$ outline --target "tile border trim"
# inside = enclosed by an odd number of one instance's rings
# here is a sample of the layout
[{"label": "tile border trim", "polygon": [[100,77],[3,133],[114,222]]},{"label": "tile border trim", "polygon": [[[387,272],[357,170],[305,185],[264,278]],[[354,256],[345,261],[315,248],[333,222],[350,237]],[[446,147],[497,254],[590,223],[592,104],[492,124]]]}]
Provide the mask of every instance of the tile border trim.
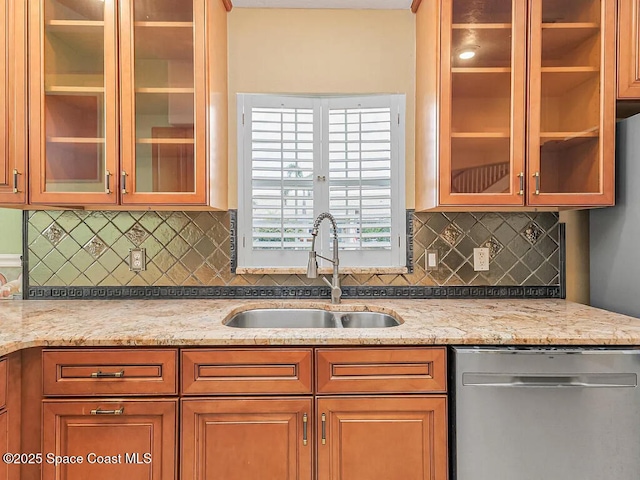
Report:
[{"label": "tile border trim", "polygon": [[[28,289],[28,298],[35,300],[80,299],[215,299],[259,299],[263,298],[330,299],[330,293],[328,287],[314,286],[305,287],[293,286],[261,286],[257,287],[237,286],[157,287],[47,287],[33,286]],[[446,299],[450,298],[461,299],[535,299],[562,298],[562,288],[558,286],[453,286],[443,287],[409,286],[399,287],[355,286],[342,288],[343,298]]]}]

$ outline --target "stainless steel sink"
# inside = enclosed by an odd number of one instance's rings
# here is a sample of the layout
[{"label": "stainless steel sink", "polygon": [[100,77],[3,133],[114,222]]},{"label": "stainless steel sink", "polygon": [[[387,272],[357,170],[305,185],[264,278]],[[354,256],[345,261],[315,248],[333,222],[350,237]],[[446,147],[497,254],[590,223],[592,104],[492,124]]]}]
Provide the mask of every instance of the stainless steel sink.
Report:
[{"label": "stainless steel sink", "polygon": [[340,313],[340,318],[343,328],[383,328],[397,326],[401,323],[397,319],[390,315],[376,312],[351,312],[347,313]]},{"label": "stainless steel sink", "polygon": [[226,326],[238,328],[381,328],[397,326],[401,323],[391,315],[374,312],[333,312],[317,309],[254,309],[238,313],[226,322]]}]

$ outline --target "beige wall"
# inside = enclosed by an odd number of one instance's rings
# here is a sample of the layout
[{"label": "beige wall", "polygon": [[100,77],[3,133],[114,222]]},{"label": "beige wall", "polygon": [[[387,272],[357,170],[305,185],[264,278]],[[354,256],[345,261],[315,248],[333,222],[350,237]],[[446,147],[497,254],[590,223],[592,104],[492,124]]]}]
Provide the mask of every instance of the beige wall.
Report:
[{"label": "beige wall", "polygon": [[560,221],[566,224],[566,278],[567,300],[585,304],[590,304],[590,276],[589,213],[588,209],[581,211],[568,211],[560,213]]},{"label": "beige wall", "polygon": [[229,208],[237,208],[237,126],[236,93],[339,94],[402,93],[406,95],[406,208],[414,208],[415,96],[415,16],[409,11],[281,9],[250,9],[234,8],[228,16],[229,66]]}]

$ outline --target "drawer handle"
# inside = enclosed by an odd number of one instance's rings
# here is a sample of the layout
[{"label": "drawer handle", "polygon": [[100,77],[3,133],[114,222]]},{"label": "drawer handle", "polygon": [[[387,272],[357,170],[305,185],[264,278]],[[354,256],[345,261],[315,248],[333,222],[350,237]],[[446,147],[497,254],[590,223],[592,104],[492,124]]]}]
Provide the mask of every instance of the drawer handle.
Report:
[{"label": "drawer handle", "polygon": [[103,372],[99,370],[96,372],[91,373],[91,378],[120,378],[124,377],[124,370],[122,370],[118,372]]},{"label": "drawer handle", "polygon": [[322,432],[321,441],[322,445],[326,445],[326,414],[322,412],[321,419],[321,423],[322,429],[321,427]]},{"label": "drawer handle", "polygon": [[304,413],[303,416],[303,445],[307,447],[308,441],[308,417],[306,413]]},{"label": "drawer handle", "polygon": [[124,412],[124,407],[119,408],[121,409],[113,410],[103,410],[99,407],[96,409],[90,411],[91,415],[122,415]]}]

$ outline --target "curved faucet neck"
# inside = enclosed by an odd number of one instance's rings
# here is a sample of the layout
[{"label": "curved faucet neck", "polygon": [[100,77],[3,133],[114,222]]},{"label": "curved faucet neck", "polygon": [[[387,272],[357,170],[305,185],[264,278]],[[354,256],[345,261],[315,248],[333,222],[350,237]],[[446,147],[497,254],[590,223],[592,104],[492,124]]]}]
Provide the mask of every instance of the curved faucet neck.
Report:
[{"label": "curved faucet neck", "polygon": [[335,219],[332,214],[326,212],[322,212],[324,213],[319,214],[315,220],[313,225],[312,234],[314,238],[318,235],[319,227],[321,223],[324,219],[328,219],[331,223],[333,231],[333,236],[336,240],[338,237],[338,232],[337,225]]}]

